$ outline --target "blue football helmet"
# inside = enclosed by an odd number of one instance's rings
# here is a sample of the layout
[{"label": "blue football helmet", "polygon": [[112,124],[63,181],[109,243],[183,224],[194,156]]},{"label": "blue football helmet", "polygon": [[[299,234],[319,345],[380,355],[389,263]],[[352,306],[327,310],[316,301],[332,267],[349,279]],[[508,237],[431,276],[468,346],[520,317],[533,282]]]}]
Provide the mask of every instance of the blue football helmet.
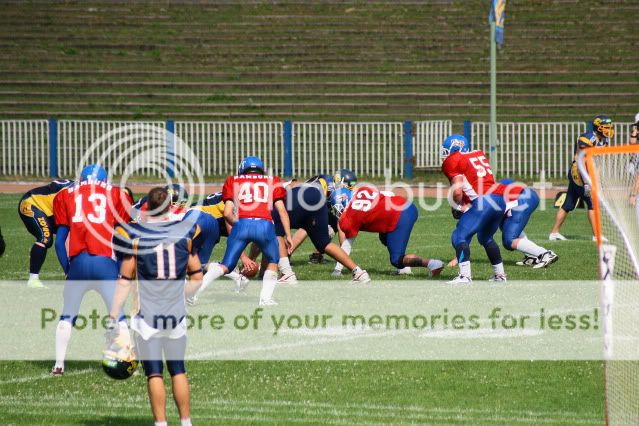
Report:
[{"label": "blue football helmet", "polygon": [[343,212],[352,198],[352,191],[347,188],[343,187],[335,190],[331,195],[330,199],[331,207],[332,211],[337,218],[340,218]]},{"label": "blue football helmet", "polygon": [[80,176],[80,180],[83,181],[90,179],[106,182],[108,178],[108,174],[106,170],[101,166],[96,164],[92,164],[84,167],[81,171]]},{"label": "blue football helmet", "polygon": [[352,190],[357,183],[357,178],[354,172],[348,169],[340,169],[335,173],[333,178],[336,186],[337,187],[343,186],[347,188]]},{"label": "blue football helmet", "polygon": [[164,186],[168,194],[171,199],[171,205],[176,206],[184,207],[188,202],[189,194],[183,186],[179,184],[172,184]]},{"label": "blue football helmet", "polygon": [[238,168],[238,175],[241,175],[249,173],[257,173],[264,174],[264,165],[261,159],[257,157],[253,156],[248,156],[241,162]]},{"label": "blue football helmet", "polygon": [[594,117],[592,121],[592,129],[602,137],[610,139],[614,137],[614,130],[613,126],[612,121],[608,116],[601,114]]},{"label": "blue football helmet", "polygon": [[468,142],[465,136],[458,134],[452,134],[445,139],[442,145],[441,150],[441,158],[445,160],[448,156],[457,151],[464,153],[469,151]]}]

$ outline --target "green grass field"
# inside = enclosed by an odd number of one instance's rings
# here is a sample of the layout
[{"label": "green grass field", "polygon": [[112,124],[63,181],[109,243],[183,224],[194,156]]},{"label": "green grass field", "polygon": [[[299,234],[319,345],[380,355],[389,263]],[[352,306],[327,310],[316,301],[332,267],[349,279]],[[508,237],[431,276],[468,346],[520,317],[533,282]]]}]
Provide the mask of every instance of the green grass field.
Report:
[{"label": "green grass field", "polygon": [[[194,361],[187,363],[192,387],[192,416],[195,424],[311,423],[318,424],[537,424],[602,424],[604,420],[603,362],[566,361],[530,362],[374,361]],[[151,424],[144,377],[136,376],[124,382],[113,382],[103,374],[97,362],[69,362],[63,378],[51,378],[48,373],[53,362],[6,362],[0,362],[0,408],[4,424],[117,425]],[[527,230],[528,236],[560,254],[560,261],[547,270],[522,269],[515,266],[520,254],[503,251],[507,272],[511,280],[593,280],[598,275],[595,245],[591,242],[585,212],[572,213],[562,231],[572,242],[550,242],[546,240],[556,210],[550,208],[534,215]],[[17,215],[18,195],[0,195],[0,224],[8,249],[0,261],[1,277],[6,280],[25,280],[28,274],[28,254],[32,240]],[[421,212],[408,251],[449,260],[454,254],[449,242],[454,223],[446,206],[434,212]],[[385,251],[374,234],[361,236],[354,245],[353,258],[371,273],[373,280],[395,279]],[[308,265],[306,261],[312,247],[307,243],[293,256],[293,265],[301,280],[330,280],[331,265]],[[491,272],[482,249],[475,243],[472,248],[474,261],[473,274],[476,279],[487,279]],[[41,275],[45,279],[61,279],[62,275],[52,250]],[[172,402],[168,401],[170,424],[176,424],[178,417]],[[214,258],[221,258],[224,248],[224,241],[214,251]],[[451,279],[457,271],[447,269],[440,280]],[[411,279],[428,279],[421,270]],[[335,285],[347,285],[345,277]]]}]

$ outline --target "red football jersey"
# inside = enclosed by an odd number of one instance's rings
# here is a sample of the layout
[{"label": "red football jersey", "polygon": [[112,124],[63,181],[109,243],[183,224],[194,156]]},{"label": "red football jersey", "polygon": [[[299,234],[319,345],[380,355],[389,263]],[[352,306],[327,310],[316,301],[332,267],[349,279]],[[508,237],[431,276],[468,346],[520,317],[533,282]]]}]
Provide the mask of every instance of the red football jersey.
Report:
[{"label": "red football jersey", "polygon": [[286,199],[286,191],[278,177],[274,177],[257,174],[245,174],[247,175],[229,176],[226,180],[223,187],[222,196],[223,201],[233,201],[238,210],[238,218],[260,218],[272,221],[272,213],[274,201]]},{"label": "red football jersey", "polygon": [[113,257],[112,239],[115,225],[119,222],[126,222],[130,220],[128,207],[133,203],[127,193],[116,187],[104,182],[90,182],[86,181],[63,190],[56,195],[53,202],[54,216],[56,224],[69,227],[69,258],[83,252],[99,256]]},{"label": "red football jersey", "polygon": [[455,176],[463,176],[463,181],[462,188],[464,195],[464,203],[470,202],[481,195],[487,194],[506,195],[507,201],[517,198],[523,188],[517,185],[509,187],[505,185],[496,183],[494,177],[490,164],[483,151],[477,150],[465,153],[457,151],[450,155],[442,164],[442,171],[448,178],[451,183]]},{"label": "red football jersey", "polygon": [[367,186],[363,186],[356,189],[350,202],[342,213],[339,222],[339,227],[345,234],[348,239],[356,236],[360,230],[368,232],[383,233],[391,232],[395,229],[401,213],[409,202],[403,197],[380,192],[377,188]]}]

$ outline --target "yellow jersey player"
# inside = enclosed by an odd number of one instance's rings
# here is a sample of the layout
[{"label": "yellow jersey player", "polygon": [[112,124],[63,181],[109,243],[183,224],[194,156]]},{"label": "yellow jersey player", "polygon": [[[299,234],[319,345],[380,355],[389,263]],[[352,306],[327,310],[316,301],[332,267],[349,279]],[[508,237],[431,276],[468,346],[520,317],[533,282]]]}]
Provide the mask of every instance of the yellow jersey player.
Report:
[{"label": "yellow jersey player", "polygon": [[55,180],[47,185],[35,188],[24,194],[19,203],[19,215],[28,231],[37,239],[30,250],[30,265],[28,285],[31,288],[45,288],[39,278],[39,274],[46,257],[47,251],[53,244],[53,236],[57,230],[53,216],[53,200],[58,193],[63,189],[73,185],[74,181],[68,180]]},{"label": "yellow jersey player", "polygon": [[595,233],[594,222],[594,214],[591,196],[591,188],[583,180],[577,165],[577,158],[581,150],[605,146],[609,144],[614,135],[612,120],[607,115],[597,115],[592,121],[592,130],[581,134],[575,144],[573,161],[568,176],[568,188],[565,200],[557,213],[554,225],[549,236],[549,240],[564,240],[568,239],[560,233],[560,229],[567,216],[576,206],[580,198],[581,198],[588,208],[588,218],[592,226],[593,236]]}]

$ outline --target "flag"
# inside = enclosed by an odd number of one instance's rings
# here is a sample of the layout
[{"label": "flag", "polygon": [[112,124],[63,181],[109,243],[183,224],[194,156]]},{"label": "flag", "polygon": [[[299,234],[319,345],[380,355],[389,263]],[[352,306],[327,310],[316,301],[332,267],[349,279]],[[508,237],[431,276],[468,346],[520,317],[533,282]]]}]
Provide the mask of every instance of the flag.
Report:
[{"label": "flag", "polygon": [[492,4],[491,8],[490,19],[496,23],[495,42],[501,47],[503,43],[505,14],[506,0],[492,0]]}]

